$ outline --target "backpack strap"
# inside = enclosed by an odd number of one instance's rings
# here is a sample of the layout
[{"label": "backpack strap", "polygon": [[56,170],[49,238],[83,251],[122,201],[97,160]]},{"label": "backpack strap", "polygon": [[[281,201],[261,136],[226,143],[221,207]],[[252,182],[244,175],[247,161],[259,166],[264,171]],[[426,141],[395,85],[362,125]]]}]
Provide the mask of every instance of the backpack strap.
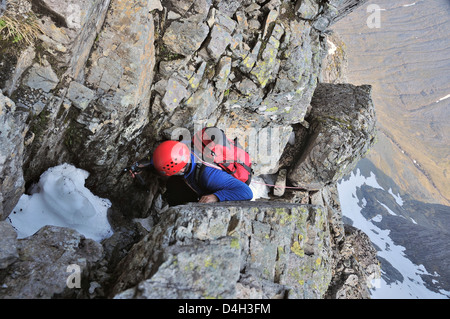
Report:
[{"label": "backpack strap", "polygon": [[204,170],[206,167],[207,166],[202,163],[197,163],[196,166],[194,174],[195,174],[194,177],[195,182],[200,188],[199,182],[200,178],[204,171]]}]

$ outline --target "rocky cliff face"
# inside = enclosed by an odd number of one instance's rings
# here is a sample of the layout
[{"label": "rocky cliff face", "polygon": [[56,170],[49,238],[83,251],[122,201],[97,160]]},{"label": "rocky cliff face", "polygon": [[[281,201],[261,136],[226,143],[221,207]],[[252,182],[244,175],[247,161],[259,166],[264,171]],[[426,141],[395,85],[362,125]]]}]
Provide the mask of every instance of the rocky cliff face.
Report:
[{"label": "rocky cliff face", "polygon": [[[18,240],[6,222],[1,222],[0,279],[2,297],[30,297],[203,298],[207,297],[280,298],[368,297],[368,279],[377,274],[376,258],[359,259],[354,237],[362,237],[357,232],[344,230],[334,183],[354,166],[375,141],[375,116],[369,86],[320,83],[326,49],[326,27],[364,1],[323,1],[303,0],[239,1],[231,0],[173,1],[71,0],[68,5],[49,0],[10,0],[2,13],[0,21],[17,21],[28,27],[30,41],[19,41],[13,33],[1,40],[0,114],[2,150],[0,154],[1,190],[0,220],[6,219],[22,194],[48,167],[67,162],[91,172],[86,186],[95,193],[112,201],[110,219],[116,233],[101,244],[82,238],[65,228],[48,227],[29,238]],[[268,201],[206,205],[196,204],[167,208],[163,199],[164,181],[155,176],[146,176],[146,188],[125,177],[117,178],[124,167],[149,154],[157,143],[168,138],[189,138],[197,129],[214,124],[248,148],[253,159],[255,175],[266,178],[274,176],[297,188],[279,192]],[[81,288],[71,289],[66,281],[46,285],[36,279],[67,276],[66,267],[77,263],[83,266]],[[54,246],[52,239],[63,244],[43,255],[27,245]],[[147,219],[152,226],[149,231],[134,221],[135,217]],[[33,278],[19,276],[26,268],[39,273]],[[362,250],[375,256],[367,242]],[[28,285],[16,284],[27,279]]]}]

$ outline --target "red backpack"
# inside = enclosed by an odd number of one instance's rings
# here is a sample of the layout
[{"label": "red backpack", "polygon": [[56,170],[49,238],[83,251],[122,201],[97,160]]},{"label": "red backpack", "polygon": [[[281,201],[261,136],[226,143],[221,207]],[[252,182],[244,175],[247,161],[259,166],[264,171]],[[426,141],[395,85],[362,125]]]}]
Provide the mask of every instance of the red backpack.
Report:
[{"label": "red backpack", "polygon": [[249,155],[237,142],[230,139],[225,135],[224,131],[216,127],[207,127],[196,133],[193,138],[192,141],[195,153],[200,156],[202,161],[215,164],[234,177],[249,185],[251,181],[252,173],[252,163]]}]

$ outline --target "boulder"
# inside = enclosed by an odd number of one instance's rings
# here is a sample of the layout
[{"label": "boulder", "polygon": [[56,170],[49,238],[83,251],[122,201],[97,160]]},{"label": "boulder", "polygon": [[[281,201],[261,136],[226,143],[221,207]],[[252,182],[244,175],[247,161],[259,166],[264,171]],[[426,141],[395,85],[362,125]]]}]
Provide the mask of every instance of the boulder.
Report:
[{"label": "boulder", "polygon": [[72,81],[69,86],[67,93],[67,98],[72,101],[75,107],[79,108],[81,110],[85,110],[89,103],[94,99],[95,95],[94,91],[91,90],[75,81]]},{"label": "boulder", "polygon": [[297,15],[303,19],[310,20],[311,20],[318,14],[319,8],[319,3],[313,0],[298,0],[295,7],[296,13]]},{"label": "boulder", "polygon": [[0,235],[1,233],[0,242],[0,270],[7,268],[11,264],[15,262],[19,257],[17,249],[17,234],[13,227],[8,222],[4,221],[0,221]]},{"label": "boulder", "polygon": [[381,276],[380,263],[377,258],[377,252],[367,235],[360,230],[350,225],[344,225],[345,233],[344,239],[341,243],[339,252],[334,260],[336,264],[333,268],[333,278],[325,298],[334,299],[370,299],[370,295],[369,288],[373,288],[376,284],[376,280],[380,280]]},{"label": "boulder", "polygon": [[133,247],[126,258],[121,261],[115,271],[117,280],[110,295],[116,298],[235,298],[254,288],[262,298],[284,297],[293,298],[323,298],[331,278],[331,257],[330,236],[326,210],[318,206],[292,204],[279,202],[242,202],[238,204],[230,202],[213,205],[192,204],[170,208],[164,214],[164,219],[151,230],[149,234]]},{"label": "boulder", "polygon": [[194,18],[181,21],[183,22],[176,21],[172,22],[165,32],[163,39],[164,44],[166,45],[168,49],[178,54],[185,56],[189,56],[199,49],[201,45],[208,35],[209,31],[208,25]]},{"label": "boulder", "polygon": [[374,107],[371,98],[371,87],[367,85],[359,86],[348,84],[332,84],[324,83],[318,85],[311,103],[311,114],[307,121],[311,123],[310,136],[302,155],[292,167],[288,173],[289,180],[297,186],[312,190],[318,190],[327,185],[335,182],[351,171],[359,160],[366,155],[370,148],[375,143],[376,131],[376,120]]},{"label": "boulder", "polygon": [[89,17],[89,10],[91,9],[91,5],[92,1],[86,0],[69,0],[64,3],[56,0],[39,0],[35,1],[41,8],[52,12],[54,16],[59,17],[62,24],[68,28],[75,29],[81,29],[84,24]]},{"label": "boulder", "polygon": [[14,102],[2,94],[0,89],[0,146],[1,144],[0,154],[0,221],[4,220],[11,212],[14,207],[17,203],[25,188],[25,182],[22,168],[24,152],[24,137],[27,129],[25,123],[29,113],[18,111]]},{"label": "boulder", "polygon": [[31,88],[36,90],[40,89],[44,91],[44,92],[48,92],[54,89],[59,82],[59,78],[53,70],[50,64],[44,59],[42,65],[37,63],[34,64],[29,72],[24,79],[24,83]]},{"label": "boulder", "polygon": [[[82,288],[78,284],[88,271],[90,266],[101,259],[103,250],[100,244],[90,239],[86,239],[76,231],[66,228],[51,226],[45,226],[32,236],[17,241],[18,260],[5,269],[0,270],[0,278],[2,278],[2,285],[0,289],[0,299],[47,299],[57,297],[66,294],[70,295],[70,288]],[[79,275],[80,277],[72,281],[71,275]]]},{"label": "boulder", "polygon": [[[355,9],[360,6],[367,2],[367,0],[330,0],[323,4],[322,3],[321,13],[314,18],[313,23],[314,28],[320,31],[324,31],[330,26],[350,13]],[[299,0],[299,2],[312,2],[308,0]],[[315,5],[311,3],[312,7]],[[314,1],[315,2],[319,1]]]},{"label": "boulder", "polygon": [[110,4],[111,0],[96,0],[92,1],[82,0],[70,0],[63,3],[56,0],[39,0],[33,2],[34,6],[43,14],[38,21],[39,27],[43,33],[38,37],[43,41],[43,45],[61,64],[67,67],[65,74],[78,80],[81,81],[84,76],[84,68],[88,59],[90,52],[98,33],[104,22],[108,8]]},{"label": "boulder", "polygon": [[286,169],[282,169],[280,170],[279,170],[277,178],[273,192],[275,196],[283,196],[285,191],[286,181]]}]

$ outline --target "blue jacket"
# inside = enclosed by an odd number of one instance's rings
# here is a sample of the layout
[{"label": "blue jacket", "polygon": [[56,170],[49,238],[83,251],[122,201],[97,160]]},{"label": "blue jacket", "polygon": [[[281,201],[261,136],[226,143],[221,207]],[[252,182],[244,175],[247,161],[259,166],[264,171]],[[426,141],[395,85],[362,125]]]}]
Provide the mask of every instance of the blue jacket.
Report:
[{"label": "blue jacket", "polygon": [[199,178],[197,183],[195,179],[195,171],[197,164],[195,156],[191,153],[191,166],[190,171],[185,174],[184,177],[188,183],[200,196],[212,194],[216,195],[220,201],[230,201],[251,200],[253,196],[253,193],[251,189],[248,185],[232,176],[224,171],[212,167],[206,166]]}]

